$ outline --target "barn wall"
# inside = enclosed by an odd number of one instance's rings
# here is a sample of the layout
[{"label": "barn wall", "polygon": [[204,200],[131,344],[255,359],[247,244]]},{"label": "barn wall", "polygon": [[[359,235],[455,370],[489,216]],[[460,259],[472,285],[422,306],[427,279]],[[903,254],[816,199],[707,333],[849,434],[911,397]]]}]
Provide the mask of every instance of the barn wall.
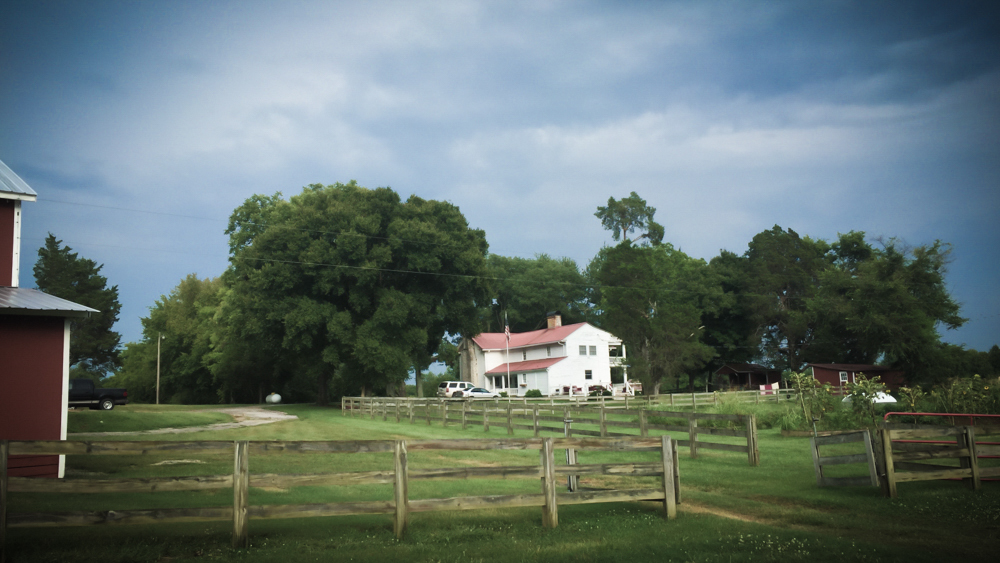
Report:
[{"label": "barn wall", "polygon": [[[64,437],[65,405],[64,374],[65,366],[65,319],[58,317],[0,315],[0,423],[0,438],[15,440],[57,440]],[[12,476],[38,476],[59,477],[60,463],[59,456],[11,456],[9,465]]]},{"label": "barn wall", "polygon": [[17,243],[15,234],[16,218],[15,214],[18,209],[18,204],[14,200],[6,199],[0,199],[0,286],[18,286],[14,277],[16,267],[15,258],[15,244]]}]

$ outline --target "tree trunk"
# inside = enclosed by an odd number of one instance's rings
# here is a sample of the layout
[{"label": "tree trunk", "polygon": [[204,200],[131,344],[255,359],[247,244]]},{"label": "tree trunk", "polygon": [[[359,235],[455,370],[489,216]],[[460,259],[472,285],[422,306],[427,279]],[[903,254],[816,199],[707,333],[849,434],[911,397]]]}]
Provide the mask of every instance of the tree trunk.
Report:
[{"label": "tree trunk", "polygon": [[418,366],[414,366],[415,373],[415,377],[416,397],[424,397],[422,386],[422,375],[421,370]]}]

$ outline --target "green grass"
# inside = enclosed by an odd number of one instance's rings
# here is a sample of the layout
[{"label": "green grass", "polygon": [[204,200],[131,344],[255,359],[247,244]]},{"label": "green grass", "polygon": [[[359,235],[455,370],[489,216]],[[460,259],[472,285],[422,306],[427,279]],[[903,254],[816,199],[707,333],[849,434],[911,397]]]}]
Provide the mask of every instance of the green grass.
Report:
[{"label": "green grass", "polygon": [[[986,483],[978,495],[951,481],[899,484],[900,499],[884,499],[875,488],[816,488],[808,438],[785,438],[775,429],[760,431],[761,467],[750,468],[744,455],[703,450],[698,459],[691,459],[686,448],[679,448],[683,500],[676,521],[666,521],[655,503],[628,503],[559,507],[559,528],[543,529],[540,508],[412,514],[406,537],[398,542],[392,535],[391,515],[283,520],[250,520],[251,548],[237,551],[229,549],[231,523],[114,526],[8,530],[9,561],[326,561],[588,561],[876,561],[993,560],[1000,544],[1000,483]],[[341,417],[338,410],[296,405],[278,407],[300,419],[244,429],[156,437],[169,440],[293,440],[506,437],[505,429],[495,426],[487,436],[482,430],[426,424]],[[11,512],[230,505],[231,491],[197,493],[122,494],[96,498],[92,495],[11,494]],[[70,456],[67,467],[80,474],[106,478],[231,473],[233,460],[227,456],[202,456],[197,464],[152,465],[164,461],[192,461],[197,456]],[[301,473],[392,468],[389,454],[286,455],[250,456],[250,472]],[[251,490],[251,505],[391,499],[392,486],[370,485],[338,488],[301,487],[285,491]],[[410,498],[540,492],[539,482],[531,480],[469,481],[411,482]],[[535,465],[539,452],[418,452],[410,453],[410,467],[442,467],[468,465]],[[580,464],[640,458],[656,454],[580,453]],[[583,486],[609,485],[611,479],[589,478]],[[518,430],[514,437],[529,437],[531,432]]]},{"label": "green grass", "polygon": [[217,412],[199,412],[196,407],[137,405],[123,405],[110,411],[81,409],[69,410],[67,425],[68,434],[86,432],[123,432],[142,431],[163,428],[177,428],[207,425],[233,421],[232,417],[226,414]]}]

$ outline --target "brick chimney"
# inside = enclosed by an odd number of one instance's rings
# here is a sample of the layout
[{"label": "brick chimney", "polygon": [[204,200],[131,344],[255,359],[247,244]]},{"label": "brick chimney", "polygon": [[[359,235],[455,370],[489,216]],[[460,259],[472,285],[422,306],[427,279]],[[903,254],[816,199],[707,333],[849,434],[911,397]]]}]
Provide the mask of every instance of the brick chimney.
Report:
[{"label": "brick chimney", "polygon": [[561,313],[557,311],[547,313],[547,328],[550,329],[556,328],[562,326]]}]

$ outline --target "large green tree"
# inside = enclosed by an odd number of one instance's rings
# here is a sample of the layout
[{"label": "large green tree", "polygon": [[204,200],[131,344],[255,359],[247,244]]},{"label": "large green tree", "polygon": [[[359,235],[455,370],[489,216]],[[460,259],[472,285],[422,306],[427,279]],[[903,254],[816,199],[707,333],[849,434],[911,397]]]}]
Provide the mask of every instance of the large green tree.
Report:
[{"label": "large green tree", "polygon": [[702,342],[703,327],[700,323],[704,311],[715,309],[721,296],[720,286],[703,260],[691,258],[668,243],[648,246],[637,246],[626,241],[613,248],[607,249],[598,256],[600,263],[593,265],[592,271],[600,287],[599,322],[602,327],[624,340],[627,347],[630,376],[639,379],[652,393],[657,394],[663,384],[677,386],[681,375],[688,374],[688,380],[714,356],[714,350]]},{"label": "large green tree", "polygon": [[484,306],[487,243],[483,231],[471,229],[456,205],[412,196],[404,202],[389,188],[367,189],[354,183],[310,186],[287,201],[278,195],[251,197],[233,213],[227,232],[230,237],[230,267],[225,276],[231,288],[225,307],[231,312],[226,322],[244,342],[281,355],[286,366],[294,362],[310,372],[316,384],[316,400],[323,405],[328,400],[328,385],[335,374],[346,391],[363,392],[401,385],[409,369],[435,353],[445,335],[468,334],[478,330],[477,309]]},{"label": "large green tree", "polygon": [[155,398],[157,347],[157,338],[160,338],[160,402],[190,404],[217,403],[224,398],[219,393],[220,386],[210,369],[210,363],[216,331],[215,319],[224,290],[221,278],[201,279],[193,274],[187,276],[167,295],[161,296],[150,309],[149,315],[141,319],[144,339],[140,342],[128,344],[123,355],[123,367],[118,374],[117,384],[128,387],[132,396],[139,401],[153,402]]},{"label": "large green tree", "polygon": [[533,259],[500,256],[493,254],[487,260],[493,298],[485,330],[503,331],[505,317],[512,332],[522,332],[544,328],[546,312],[561,311],[564,325],[583,321],[585,316],[587,293],[586,282],[575,261],[569,258],[554,259],[544,254],[538,255]]},{"label": "large green tree", "polygon": [[87,318],[75,319],[71,322],[70,364],[73,368],[75,377],[88,377],[96,380],[101,379],[120,366],[119,350],[120,334],[113,330],[121,309],[117,285],[108,287],[107,278],[100,274],[103,265],[98,265],[92,260],[80,257],[50,232],[38,252],[39,257],[33,269],[37,288],[51,295],[99,310]]},{"label": "large green tree", "polygon": [[828,243],[800,235],[791,229],[785,230],[776,225],[772,229],[756,234],[744,255],[743,272],[743,291],[738,297],[742,310],[753,320],[760,338],[765,363],[771,363],[797,372],[804,363],[803,351],[810,346],[815,337],[816,315],[807,305],[818,291],[821,274],[831,266]]}]

